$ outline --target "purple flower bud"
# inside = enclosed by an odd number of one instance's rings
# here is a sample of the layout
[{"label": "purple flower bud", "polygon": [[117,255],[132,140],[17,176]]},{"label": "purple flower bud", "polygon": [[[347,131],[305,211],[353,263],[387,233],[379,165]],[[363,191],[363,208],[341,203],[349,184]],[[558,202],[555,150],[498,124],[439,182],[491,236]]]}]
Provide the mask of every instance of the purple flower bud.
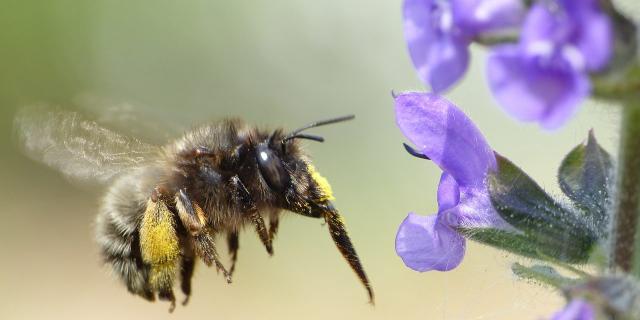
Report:
[{"label": "purple flower bud", "polygon": [[469,61],[469,51],[468,47],[474,37],[480,33],[494,31],[504,28],[510,28],[520,24],[523,13],[523,8],[520,0],[405,0],[403,6],[404,32],[411,58],[421,80],[430,86],[434,92],[443,92],[460,79],[466,71]]},{"label": "purple flower bud", "polygon": [[446,271],[455,268],[463,259],[465,247],[465,240],[455,229],[459,227],[507,229],[512,228],[493,210],[486,185],[486,178],[489,171],[496,169],[496,158],[493,151],[477,128],[466,115],[450,102],[434,94],[420,93],[403,93],[395,98],[397,124],[405,136],[416,146],[418,151],[428,157],[443,170],[437,194],[439,207],[437,215],[424,217],[411,213],[400,225],[396,239],[396,251],[408,267],[421,272],[432,270]]},{"label": "purple flower bud", "polygon": [[494,49],[489,58],[487,69],[489,85],[497,101],[509,114],[522,121],[537,121],[545,128],[553,129],[561,126],[575,114],[580,103],[589,95],[591,88],[587,72],[596,72],[606,67],[612,54],[613,38],[610,18],[601,10],[597,0],[557,0],[536,2],[528,14],[522,29],[519,44],[499,46]]},{"label": "purple flower bud", "polygon": [[595,313],[593,307],[589,303],[584,300],[580,299],[574,299],[562,310],[553,315],[552,320],[595,320]]}]

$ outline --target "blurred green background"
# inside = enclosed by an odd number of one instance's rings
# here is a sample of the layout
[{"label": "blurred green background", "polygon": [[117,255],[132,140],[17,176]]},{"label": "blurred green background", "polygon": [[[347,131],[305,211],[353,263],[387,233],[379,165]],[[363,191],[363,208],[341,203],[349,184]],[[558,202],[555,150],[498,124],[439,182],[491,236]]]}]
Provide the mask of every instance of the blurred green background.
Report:
[{"label": "blurred green background", "polygon": [[[426,215],[436,211],[435,193],[440,171],[433,164],[408,156],[400,146],[404,140],[394,124],[391,90],[424,90],[410,64],[402,36],[401,1],[330,0],[320,1],[140,1],[78,0],[34,1],[3,0],[0,4],[0,145],[0,195],[2,203],[0,230],[0,319],[540,319],[564,304],[561,298],[541,287],[516,280],[508,270],[515,257],[471,243],[463,264],[452,272],[421,274],[407,269],[393,251],[396,228],[410,210]],[[326,137],[326,144],[306,144],[320,171],[332,182],[339,207],[347,219],[350,233],[377,293],[377,306],[368,306],[365,291],[340,256],[321,221],[290,215],[282,223],[273,258],[269,258],[253,233],[247,232],[242,235],[238,268],[232,285],[226,285],[220,276],[200,265],[196,272],[193,297],[188,308],[178,307],[172,316],[167,313],[168,304],[151,304],[132,296],[100,265],[97,246],[93,241],[93,221],[104,188],[81,188],[66,181],[60,174],[22,156],[12,137],[12,119],[17,108],[38,103],[78,110],[129,106],[152,127],[126,128],[157,142],[194,124],[228,116],[239,116],[261,126],[293,128],[313,120],[351,113],[358,115],[355,121],[313,131]],[[507,117],[492,100],[484,79],[484,50],[477,49],[467,78],[447,96],[464,109],[482,130],[494,148],[524,168],[545,188],[556,193],[555,171],[565,152],[584,139],[592,127],[602,144],[614,154],[618,113],[616,107],[587,102],[577,117],[558,132],[544,132],[534,125],[522,125]]]}]

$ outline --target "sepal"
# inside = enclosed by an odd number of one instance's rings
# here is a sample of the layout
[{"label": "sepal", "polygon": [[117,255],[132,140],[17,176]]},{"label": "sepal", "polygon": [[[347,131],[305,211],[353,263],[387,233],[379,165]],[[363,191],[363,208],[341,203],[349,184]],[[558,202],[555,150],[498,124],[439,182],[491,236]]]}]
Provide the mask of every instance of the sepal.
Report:
[{"label": "sepal", "polygon": [[571,250],[574,248],[565,246],[563,243],[554,241],[542,235],[528,234],[522,232],[518,233],[511,231],[489,228],[459,228],[458,231],[464,236],[477,242],[516,254],[525,257],[546,261],[569,263],[586,263],[590,254],[590,250]]},{"label": "sepal", "polygon": [[561,189],[584,214],[600,237],[606,232],[607,224],[607,208],[610,203],[609,192],[611,188],[613,169],[612,161],[610,155],[598,144],[592,131],[590,131],[586,143],[581,144],[574,148],[564,159],[559,170],[558,175],[559,184]]},{"label": "sepal", "polygon": [[497,170],[489,175],[487,180],[491,202],[494,208],[503,219],[518,230],[519,236],[524,240],[531,241],[530,246],[537,246],[536,255],[545,255],[547,260],[551,259],[571,263],[583,263],[587,261],[597,238],[589,224],[578,214],[573,211],[562,206],[537,185],[526,173],[502,156],[496,154],[497,164]]},{"label": "sepal", "polygon": [[522,279],[536,282],[550,286],[557,289],[563,289],[570,286],[574,286],[578,283],[579,279],[576,279],[565,277],[552,267],[547,265],[541,265],[525,266],[519,263],[514,263],[511,268],[514,275]]}]

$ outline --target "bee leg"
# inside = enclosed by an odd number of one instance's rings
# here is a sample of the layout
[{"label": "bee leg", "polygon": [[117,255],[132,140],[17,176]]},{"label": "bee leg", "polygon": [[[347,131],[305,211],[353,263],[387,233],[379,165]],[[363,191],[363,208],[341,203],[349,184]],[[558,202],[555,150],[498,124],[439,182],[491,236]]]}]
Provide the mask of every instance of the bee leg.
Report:
[{"label": "bee leg", "polygon": [[[147,288],[137,294],[146,300],[150,302],[154,302],[155,300],[155,294],[151,289]],[[129,291],[133,293],[132,290],[129,290]]]},{"label": "bee leg", "polygon": [[169,312],[171,313],[175,310],[176,304],[176,299],[173,290],[170,288],[164,288],[159,291],[159,300],[165,301],[169,301],[170,303]]},{"label": "bee leg", "polygon": [[261,241],[265,247],[269,255],[273,255],[273,250],[271,240],[263,218],[258,211],[252,198],[249,192],[238,176],[233,176],[230,181],[231,184],[234,190],[235,201],[243,207],[243,211],[249,213],[248,215],[252,222]]},{"label": "bee leg", "polygon": [[144,262],[150,266],[148,278],[148,284],[151,290],[159,292],[159,299],[166,300],[172,301],[170,311],[174,310],[175,304],[172,289],[177,270],[177,266],[180,254],[179,242],[172,214],[163,200],[154,195],[148,202],[140,227],[140,243],[141,255]]},{"label": "bee leg", "polygon": [[227,283],[231,283],[232,279],[230,274],[221,262],[214,242],[214,238],[207,232],[203,232],[203,233],[195,237],[196,249],[196,254],[202,258],[205,263],[209,266],[215,264],[217,270],[222,272],[227,282]]},{"label": "bee leg", "polygon": [[256,211],[251,213],[250,217],[254,225],[260,239],[269,254],[269,255],[273,255],[272,242],[266,227],[264,220],[260,214]]},{"label": "bee leg", "polygon": [[196,259],[195,250],[193,242],[189,238],[185,237],[181,237],[180,240],[184,242],[182,256],[180,263],[180,278],[181,290],[185,297],[181,305],[186,306],[189,302],[192,290],[192,279],[194,272]]},{"label": "bee leg", "polygon": [[370,303],[374,304],[374,294],[366,274],[361,264],[358,256],[345,228],[344,219],[333,208],[332,210],[324,212],[324,218],[329,227],[330,234],[334,242],[343,256],[349,264],[367,290],[369,297]]},{"label": "bee leg", "polygon": [[269,229],[268,231],[269,235],[269,239],[270,239],[272,243],[277,233],[279,225],[279,216],[277,212],[273,212],[275,213],[272,213],[269,219]]},{"label": "bee leg", "polygon": [[178,215],[183,225],[193,238],[195,245],[195,253],[209,266],[215,264],[218,271],[222,271],[228,283],[231,283],[231,276],[221,262],[215,246],[214,237],[208,231],[206,227],[206,220],[204,210],[196,203],[191,201],[184,190],[180,190],[175,197]]},{"label": "bee leg", "polygon": [[231,276],[232,276],[235,270],[238,255],[239,245],[239,236],[238,232],[230,232],[227,236],[228,249],[231,256],[231,266],[229,270],[230,277]]},{"label": "bee leg", "polygon": [[191,282],[193,275],[195,267],[195,260],[193,256],[184,256],[181,262],[181,289],[185,297],[182,303],[183,305],[187,305],[189,301],[191,293]]}]

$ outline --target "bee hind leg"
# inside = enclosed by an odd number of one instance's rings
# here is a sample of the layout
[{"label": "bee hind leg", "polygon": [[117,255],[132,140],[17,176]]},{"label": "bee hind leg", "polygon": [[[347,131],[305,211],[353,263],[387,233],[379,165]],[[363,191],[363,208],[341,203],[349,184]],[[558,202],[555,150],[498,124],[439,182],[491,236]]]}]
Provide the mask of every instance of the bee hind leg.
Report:
[{"label": "bee hind leg", "polygon": [[171,302],[170,312],[174,310],[175,306],[175,297],[172,289],[177,271],[178,262],[180,257],[180,251],[179,242],[172,213],[168,208],[164,201],[156,196],[152,196],[147,205],[140,227],[140,245],[142,260],[150,266],[147,282],[151,290],[158,291],[160,300],[167,300]]},{"label": "bee hind leg", "polygon": [[159,292],[158,296],[159,300],[168,301],[170,302],[169,312],[171,313],[175,310],[176,304],[176,299],[172,288],[162,288]]},{"label": "bee hind leg", "polygon": [[188,248],[186,249],[181,261],[180,277],[181,283],[181,290],[185,296],[185,298],[182,303],[182,305],[187,305],[189,301],[191,294],[192,289],[192,285],[191,285],[195,267],[195,254],[193,248]]}]

